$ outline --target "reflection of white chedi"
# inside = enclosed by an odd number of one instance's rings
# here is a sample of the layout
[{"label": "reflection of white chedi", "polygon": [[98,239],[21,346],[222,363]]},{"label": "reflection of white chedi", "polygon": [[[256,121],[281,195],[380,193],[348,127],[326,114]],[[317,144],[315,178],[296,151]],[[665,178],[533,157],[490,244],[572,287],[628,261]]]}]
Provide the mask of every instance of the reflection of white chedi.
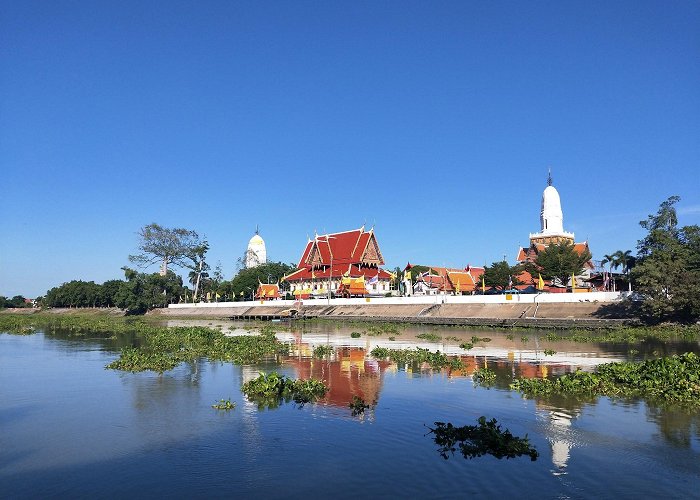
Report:
[{"label": "reflection of white chedi", "polygon": [[245,264],[246,268],[251,268],[266,263],[266,249],[264,241],[259,235],[256,230],[256,234],[250,239],[245,256]]}]

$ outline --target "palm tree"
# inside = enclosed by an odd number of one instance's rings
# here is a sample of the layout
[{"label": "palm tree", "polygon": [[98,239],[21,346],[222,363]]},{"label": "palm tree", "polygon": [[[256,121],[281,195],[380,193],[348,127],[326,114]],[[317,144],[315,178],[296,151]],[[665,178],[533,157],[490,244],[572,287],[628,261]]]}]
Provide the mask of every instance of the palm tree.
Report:
[{"label": "palm tree", "polygon": [[601,261],[601,265],[604,269],[605,264],[609,264],[609,269],[608,271],[610,275],[612,272],[613,265],[615,264],[616,260],[615,254],[606,254]]},{"label": "palm tree", "polygon": [[628,287],[631,292],[631,283],[629,279],[629,270],[633,267],[636,260],[632,254],[631,250],[622,251],[618,250],[612,255],[615,259],[614,268],[616,268],[621,265],[623,274],[627,275],[628,281]]}]

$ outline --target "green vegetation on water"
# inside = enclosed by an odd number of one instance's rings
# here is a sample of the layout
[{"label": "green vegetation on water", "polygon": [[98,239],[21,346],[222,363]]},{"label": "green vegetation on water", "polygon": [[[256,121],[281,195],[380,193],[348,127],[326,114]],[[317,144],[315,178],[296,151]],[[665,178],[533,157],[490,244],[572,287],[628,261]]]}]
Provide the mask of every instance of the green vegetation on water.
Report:
[{"label": "green vegetation on water", "polygon": [[369,353],[374,357],[378,359],[389,359],[398,364],[408,364],[417,366],[423,363],[428,363],[432,369],[440,369],[448,367],[452,369],[460,369],[464,367],[463,363],[458,357],[445,355],[439,351],[433,352],[427,349],[420,348],[412,349],[391,349],[380,347],[376,347]]},{"label": "green vegetation on water", "polygon": [[426,332],[427,333],[422,333],[415,336],[419,339],[426,340],[432,342],[437,342],[441,340],[442,338],[441,336],[434,333]]},{"label": "green vegetation on water", "polygon": [[369,409],[370,407],[363,399],[356,395],[353,395],[352,400],[348,405],[351,410],[352,416],[356,416],[364,413],[366,409]]},{"label": "green vegetation on water", "polygon": [[435,428],[429,428],[429,433],[434,435],[434,441],[439,447],[438,451],[443,458],[447,459],[455,453],[458,447],[464,458],[470,459],[488,454],[500,459],[505,458],[509,459],[524,455],[529,456],[532,461],[537,460],[539,454],[535,448],[530,445],[528,437],[520,438],[512,435],[508,429],[504,431],[495,419],[488,420],[482,415],[478,420],[478,425],[468,425],[456,428],[452,423],[435,422]]},{"label": "green vegetation on water", "polygon": [[225,400],[223,398],[219,401],[212,405],[212,408],[220,410],[224,410],[226,411],[231,410],[235,408],[236,404],[235,402],[231,402],[230,398]]},{"label": "green vegetation on water", "polygon": [[260,373],[258,378],[246,382],[241,389],[248,399],[257,403],[260,409],[277,407],[283,402],[293,401],[301,406],[307,403],[315,401],[325,396],[328,388],[323,382],[315,379],[301,380],[292,379],[274,372],[268,374]]},{"label": "green vegetation on water", "polygon": [[568,395],[573,396],[601,396],[643,398],[654,402],[693,406],[700,406],[700,356],[693,353],[686,353],[681,355],[661,358],[640,362],[618,362],[599,365],[594,372],[578,371],[552,379],[517,379],[510,385],[511,389],[517,390],[528,396]]},{"label": "green vegetation on water", "polygon": [[333,354],[334,350],[333,346],[325,345],[318,345],[313,350],[313,357],[322,359]]},{"label": "green vegetation on water", "polygon": [[480,385],[486,386],[490,385],[494,383],[496,379],[496,372],[486,367],[483,367],[476,370],[473,375],[473,380]]}]

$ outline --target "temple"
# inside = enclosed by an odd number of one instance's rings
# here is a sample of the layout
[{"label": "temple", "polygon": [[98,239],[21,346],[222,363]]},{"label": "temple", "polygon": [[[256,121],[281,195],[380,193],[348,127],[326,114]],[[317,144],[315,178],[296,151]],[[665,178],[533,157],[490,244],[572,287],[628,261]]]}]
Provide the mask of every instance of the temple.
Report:
[{"label": "temple", "polygon": [[461,269],[437,267],[430,267],[428,271],[415,276],[415,280],[413,286],[413,295],[430,295],[441,294],[462,295],[471,294],[478,289],[481,276],[484,272],[484,267],[477,267],[467,266]]},{"label": "temple", "polygon": [[[520,246],[516,259],[518,263],[535,262],[538,254],[544,250],[551,244],[569,243],[573,245],[576,252],[580,255],[589,250],[588,242],[575,242],[574,234],[563,230],[563,213],[559,193],[552,184],[551,170],[548,175],[547,187],[543,191],[540,216],[541,230],[537,233],[529,234],[530,245],[526,248]],[[518,277],[526,285],[534,284],[534,280],[529,274]],[[590,260],[585,266],[585,278],[589,275],[594,266]]]},{"label": "temple", "polygon": [[256,226],[256,231],[254,235],[250,240],[246,251],[244,260],[245,262],[245,267],[249,269],[266,263],[266,248],[264,240],[260,237],[258,228]]},{"label": "temple", "polygon": [[315,236],[313,240],[308,241],[297,266],[298,269],[284,278],[290,285],[291,292],[297,297],[304,298],[310,296],[326,296],[330,294],[346,296],[383,295],[389,292],[392,275],[380,267],[384,261],[373,229],[365,231],[364,226],[356,230]]}]

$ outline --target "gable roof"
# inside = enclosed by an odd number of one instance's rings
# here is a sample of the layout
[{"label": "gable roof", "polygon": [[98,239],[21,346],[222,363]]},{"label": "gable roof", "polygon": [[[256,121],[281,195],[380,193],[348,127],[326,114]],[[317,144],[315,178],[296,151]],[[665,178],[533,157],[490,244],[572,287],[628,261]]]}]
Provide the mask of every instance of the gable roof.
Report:
[{"label": "gable roof", "polygon": [[362,227],[356,230],[322,235],[316,235],[313,240],[308,241],[297,266],[299,268],[308,266],[315,267],[324,266],[339,264],[362,264],[379,266],[385,264],[373,230],[367,231]]}]

